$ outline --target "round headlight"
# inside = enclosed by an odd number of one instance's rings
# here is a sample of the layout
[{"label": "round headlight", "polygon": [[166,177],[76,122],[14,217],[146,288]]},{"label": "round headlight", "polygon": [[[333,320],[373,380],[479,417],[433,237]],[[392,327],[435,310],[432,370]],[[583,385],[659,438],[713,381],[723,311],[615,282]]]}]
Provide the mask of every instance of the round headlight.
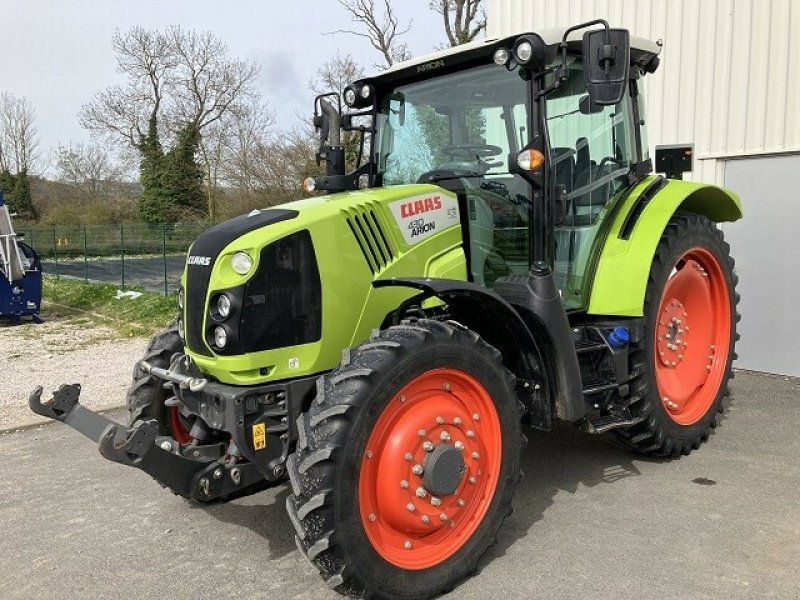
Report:
[{"label": "round headlight", "polygon": [[177,328],[179,336],[182,340],[185,339],[185,332],[184,325],[182,319],[178,319],[177,324]]},{"label": "round headlight", "polygon": [[528,41],[523,41],[519,43],[515,51],[517,60],[519,63],[524,64],[528,63],[532,59],[533,49],[531,43]]},{"label": "round headlight", "polygon": [[369,85],[364,85],[360,90],[360,95],[362,99],[366,100],[371,96],[372,90],[371,86]]},{"label": "round headlight", "polygon": [[227,334],[224,328],[218,325],[214,330],[214,341],[215,345],[219,348],[224,348],[227,343]]},{"label": "round headlight", "polygon": [[302,185],[305,192],[310,193],[314,192],[316,188],[316,181],[313,177],[309,177],[304,180]]},{"label": "round headlight", "polygon": [[508,63],[510,56],[508,49],[504,48],[499,48],[494,52],[493,59],[494,63],[500,66],[504,66]]},{"label": "round headlight", "polygon": [[345,89],[343,96],[345,103],[349,106],[353,106],[356,101],[356,93],[354,89],[350,87]]},{"label": "round headlight", "polygon": [[223,319],[229,317],[231,309],[231,304],[230,300],[228,296],[223,294],[218,297],[217,304],[217,312]]},{"label": "round headlight", "polygon": [[253,265],[252,257],[245,252],[238,252],[233,255],[231,264],[234,271],[240,275],[246,275],[251,269]]},{"label": "round headlight", "polygon": [[177,298],[177,302],[178,308],[182,311],[184,308],[184,292],[183,288],[180,288],[178,292]]}]

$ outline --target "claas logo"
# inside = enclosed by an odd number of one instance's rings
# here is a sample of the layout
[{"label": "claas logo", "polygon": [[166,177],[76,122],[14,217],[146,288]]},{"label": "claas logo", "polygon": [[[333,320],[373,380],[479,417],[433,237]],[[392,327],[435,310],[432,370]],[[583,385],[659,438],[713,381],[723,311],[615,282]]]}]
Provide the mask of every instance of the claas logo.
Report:
[{"label": "claas logo", "polygon": [[417,200],[403,204],[400,211],[401,218],[407,218],[443,208],[440,196],[433,196],[435,197],[426,198],[422,200]]}]

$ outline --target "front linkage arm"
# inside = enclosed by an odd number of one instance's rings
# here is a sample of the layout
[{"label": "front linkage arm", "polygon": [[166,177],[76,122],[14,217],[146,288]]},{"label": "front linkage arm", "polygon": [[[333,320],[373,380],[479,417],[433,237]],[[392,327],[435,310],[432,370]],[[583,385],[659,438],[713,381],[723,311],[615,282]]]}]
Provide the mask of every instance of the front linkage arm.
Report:
[{"label": "front linkage arm", "polygon": [[169,437],[158,435],[158,429],[155,421],[144,421],[133,427],[128,428],[83,407],[79,402],[81,388],[79,384],[61,385],[49,402],[41,402],[42,386],[37,386],[29,396],[29,407],[35,413],[51,419],[63,422],[98,444],[101,455],[109,460],[140,469],[179,495],[205,502],[225,497],[265,479],[253,463],[243,463],[233,466],[226,465],[220,460],[223,449],[210,446],[197,446],[185,457],[179,444]]}]

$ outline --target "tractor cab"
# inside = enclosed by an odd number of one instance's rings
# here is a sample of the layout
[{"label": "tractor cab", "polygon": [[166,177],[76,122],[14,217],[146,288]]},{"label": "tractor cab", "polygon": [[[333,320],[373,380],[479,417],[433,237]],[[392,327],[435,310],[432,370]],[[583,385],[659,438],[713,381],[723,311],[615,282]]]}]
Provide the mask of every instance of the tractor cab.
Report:
[{"label": "tractor cab", "polygon": [[[372,155],[359,170],[373,188],[430,182],[459,195],[469,280],[491,289],[499,277],[527,273],[533,261],[543,260],[551,265],[567,309],[584,309],[588,302],[587,272],[603,221],[602,217],[628,189],[651,172],[641,93],[641,77],[657,68],[660,46],[598,22],[586,25],[605,25],[580,36],[580,28],[541,31],[469,44],[438,55],[400,64],[373,78],[354,83],[345,90],[344,98],[352,113],[344,118],[350,124],[359,117],[370,117],[372,126],[360,128],[373,134]],[[335,191],[343,181],[330,174],[313,187]]]}]

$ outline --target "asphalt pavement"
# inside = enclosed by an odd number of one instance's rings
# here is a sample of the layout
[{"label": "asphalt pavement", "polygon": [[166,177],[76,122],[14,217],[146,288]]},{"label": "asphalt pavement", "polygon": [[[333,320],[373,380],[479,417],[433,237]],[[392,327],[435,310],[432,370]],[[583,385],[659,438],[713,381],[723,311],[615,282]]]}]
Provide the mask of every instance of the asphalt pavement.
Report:
[{"label": "asphalt pavement", "polygon": [[[479,574],[458,587],[448,598],[659,599],[800,598],[800,438],[800,381],[740,372],[733,385],[734,399],[715,434],[700,450],[675,462],[638,458],[608,436],[592,437],[564,425],[549,433],[533,433],[522,463],[527,477],[516,493],[515,511]],[[227,598],[316,600],[336,598],[296,550],[284,506],[287,488],[277,488],[226,504],[199,507],[174,496],[138,471],[105,461],[89,441],[61,424],[0,436],[0,599],[66,598],[207,599]]]},{"label": "asphalt pavement", "polygon": [[[186,259],[184,255],[168,255],[164,257],[160,256],[152,257],[130,257],[124,259],[124,276],[126,286],[137,286],[163,293],[166,276],[169,291],[176,291],[180,283],[180,279]],[[122,285],[123,269],[123,259],[102,259],[89,259],[85,264],[83,260],[60,262],[56,265],[52,260],[43,260],[43,270],[46,274],[67,276],[96,282],[111,283]]]}]

